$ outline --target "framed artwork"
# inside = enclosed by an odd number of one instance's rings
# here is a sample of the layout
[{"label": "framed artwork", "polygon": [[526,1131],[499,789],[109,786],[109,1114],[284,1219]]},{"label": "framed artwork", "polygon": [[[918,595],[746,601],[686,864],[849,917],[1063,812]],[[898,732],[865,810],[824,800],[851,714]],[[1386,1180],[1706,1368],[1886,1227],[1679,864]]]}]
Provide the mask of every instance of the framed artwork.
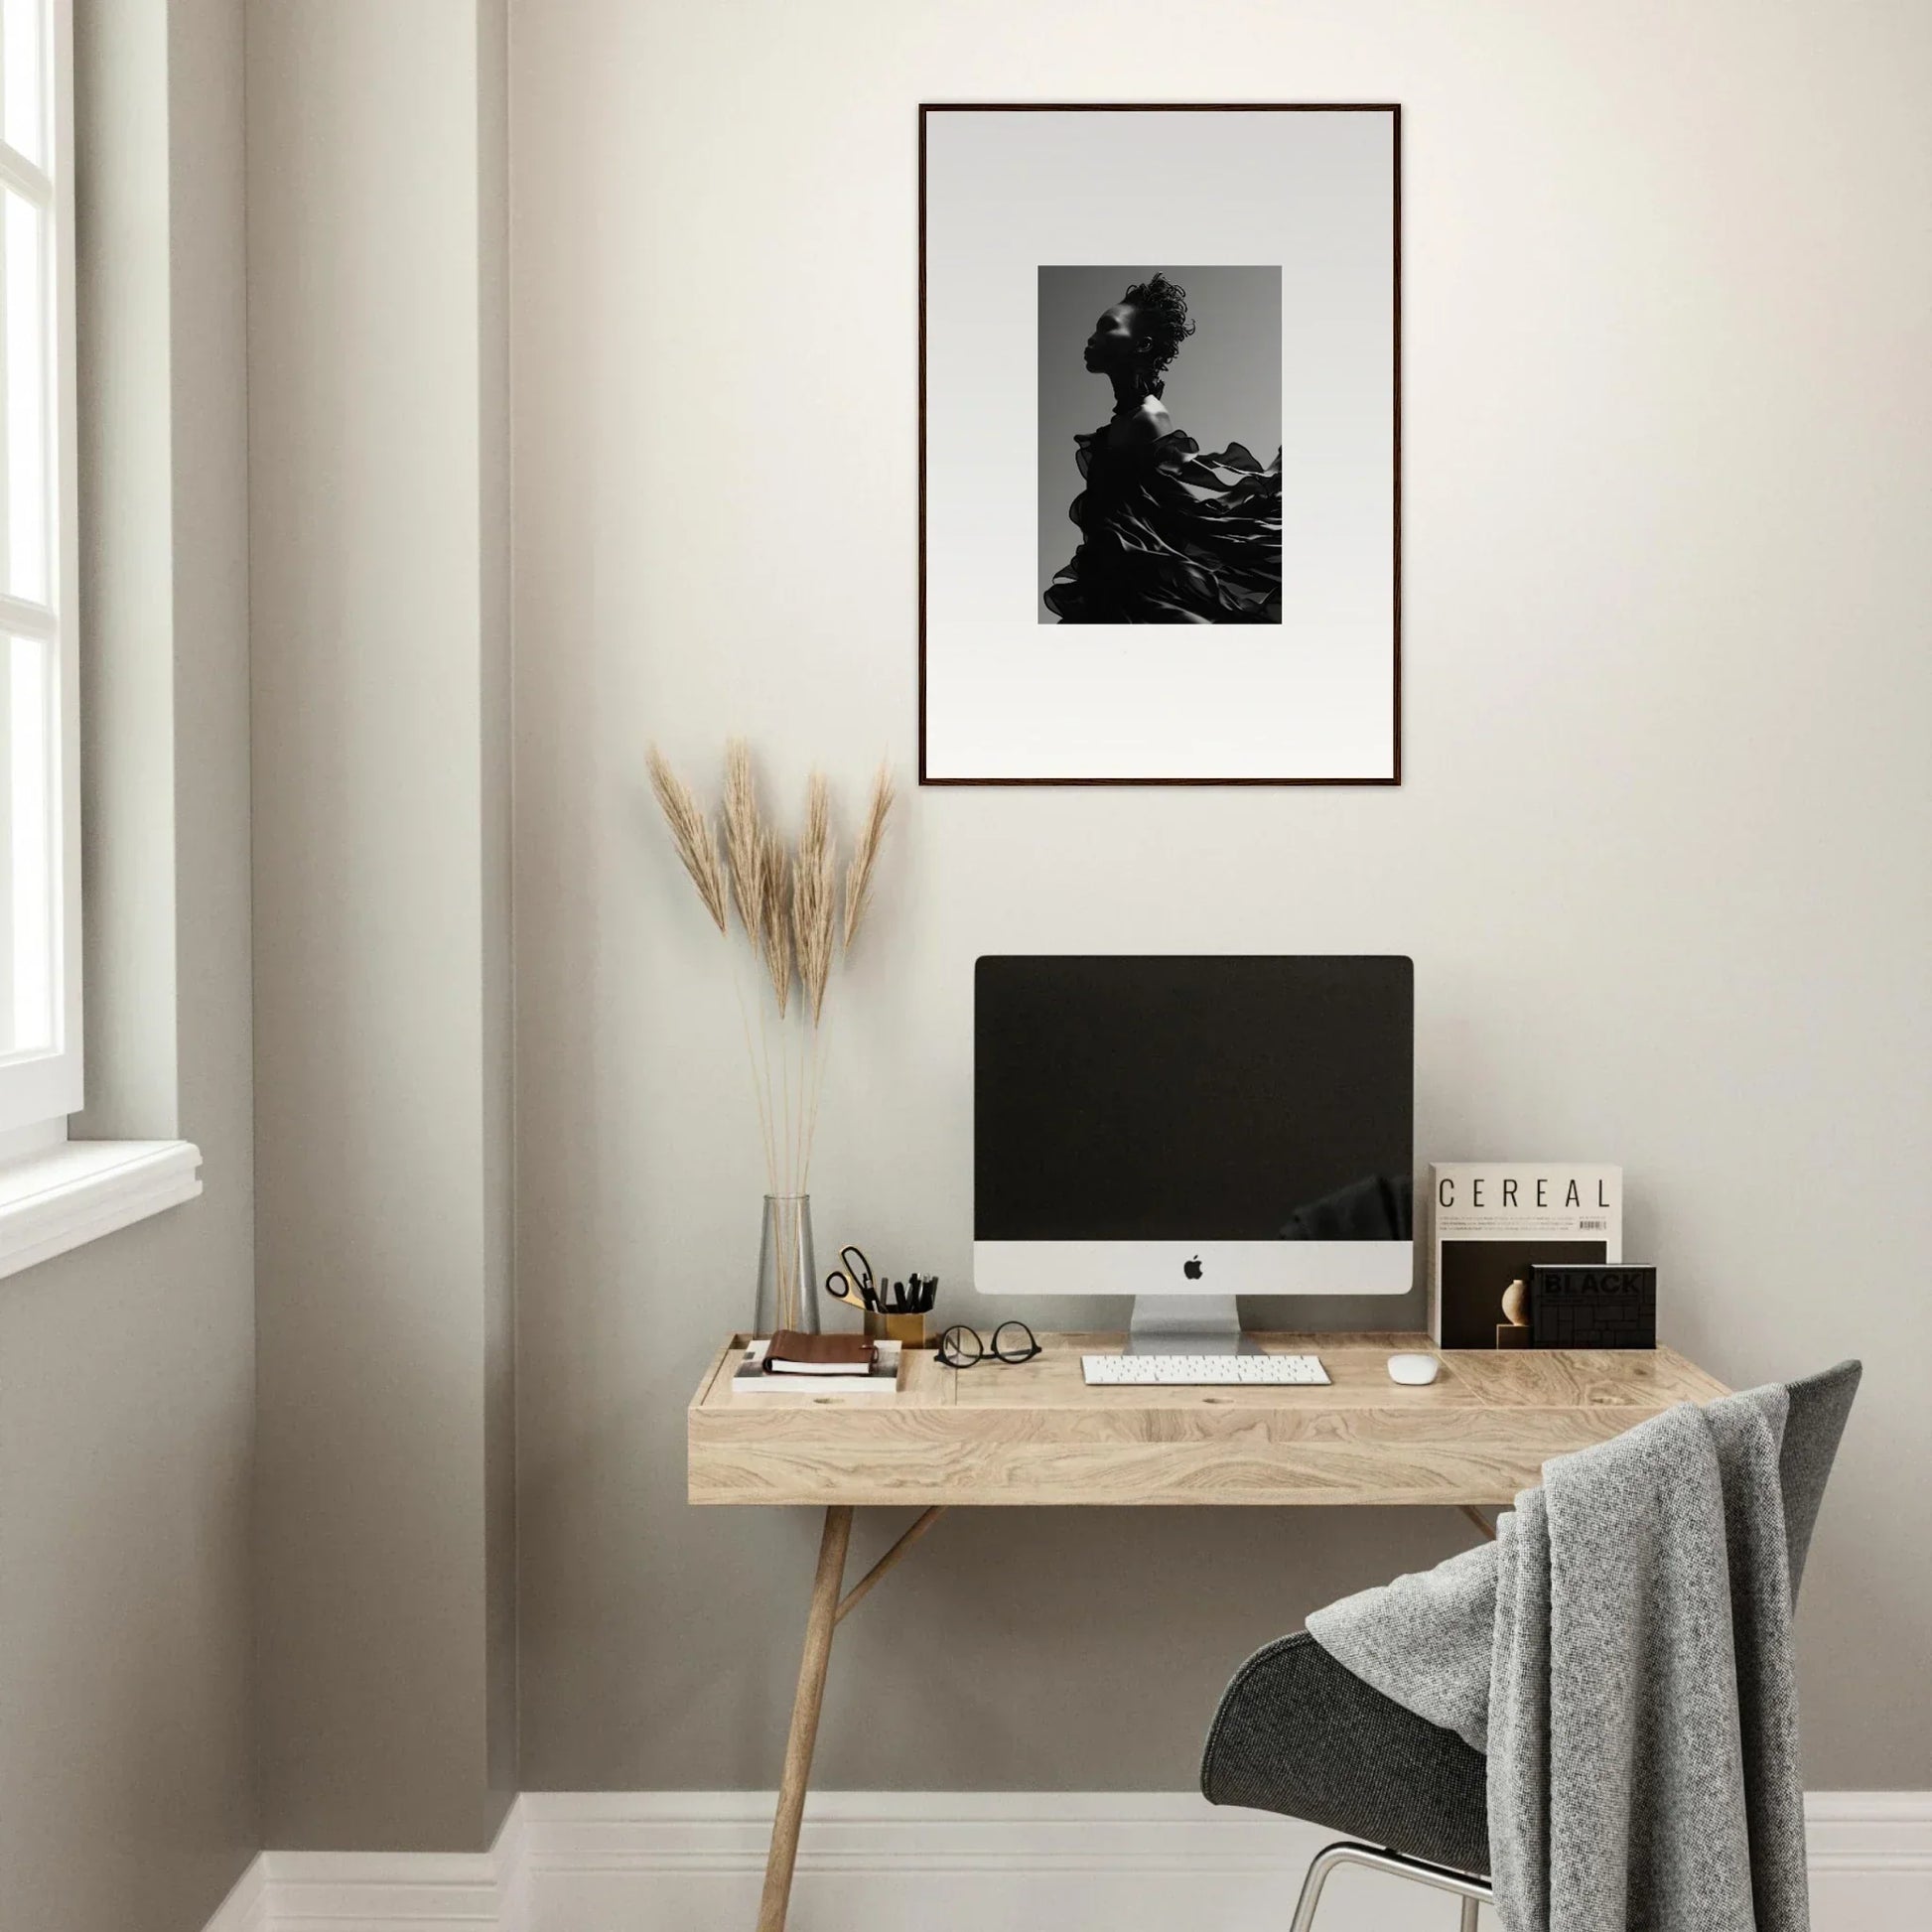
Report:
[{"label": "framed artwork", "polygon": [[1400,779],[1399,488],[1399,108],[1392,105],[925,105],[919,118],[920,781],[931,784],[1398,783]]}]

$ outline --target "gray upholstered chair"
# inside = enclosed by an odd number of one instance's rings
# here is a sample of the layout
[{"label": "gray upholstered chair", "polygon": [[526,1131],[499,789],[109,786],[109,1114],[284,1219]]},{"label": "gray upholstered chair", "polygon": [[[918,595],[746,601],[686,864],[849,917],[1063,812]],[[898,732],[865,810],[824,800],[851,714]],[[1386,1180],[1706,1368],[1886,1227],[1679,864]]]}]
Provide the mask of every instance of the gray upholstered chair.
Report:
[{"label": "gray upholstered chair", "polygon": [[[1291,1932],[1309,1932],[1328,1873],[1342,1863],[1366,1864],[1458,1896],[1463,1932],[1473,1932],[1480,1903],[1491,1898],[1485,1757],[1453,1732],[1434,1725],[1373,1689],[1301,1632],[1266,1646],[1241,1667],[1221,1701],[1204,1747],[1200,1786],[1209,1801],[1276,1811],[1350,1835],[1317,1855],[1306,1878]],[[1862,1373],[1860,1363],[1850,1362],[1788,1386],[1790,1405],[1779,1463],[1793,1590],[1796,1594],[1824,1490]]]}]

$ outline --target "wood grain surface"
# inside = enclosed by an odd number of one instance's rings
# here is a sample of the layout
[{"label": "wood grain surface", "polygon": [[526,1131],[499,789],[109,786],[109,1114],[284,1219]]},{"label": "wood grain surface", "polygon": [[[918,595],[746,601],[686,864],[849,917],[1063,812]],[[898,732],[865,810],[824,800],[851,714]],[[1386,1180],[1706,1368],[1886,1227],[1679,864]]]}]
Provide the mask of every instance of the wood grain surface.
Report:
[{"label": "wood grain surface", "polygon": [[1390,1352],[1435,1352],[1424,1334],[1271,1334],[1257,1338],[1268,1351],[1316,1353],[1332,1378],[1330,1387],[1087,1388],[1079,1356],[1120,1349],[1120,1333],[1041,1334],[1043,1354],[1030,1363],[947,1370],[928,1352],[909,1352],[897,1395],[734,1397],[728,1384],[746,1337],[734,1336],[709,1365],[688,1411],[689,1501],[700,1504],[806,1504],[863,1506],[1504,1504],[1540,1481],[1543,1460],[1605,1440],[1683,1400],[1705,1402],[1725,1388],[1673,1350],[1446,1352],[1438,1381],[1425,1387],[1396,1386],[1385,1372]]}]

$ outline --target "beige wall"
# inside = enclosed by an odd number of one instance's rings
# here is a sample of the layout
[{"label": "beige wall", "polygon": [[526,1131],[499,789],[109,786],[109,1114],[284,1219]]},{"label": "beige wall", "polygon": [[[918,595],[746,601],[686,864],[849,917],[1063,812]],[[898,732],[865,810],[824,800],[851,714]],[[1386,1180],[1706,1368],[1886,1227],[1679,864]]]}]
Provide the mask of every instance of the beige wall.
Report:
[{"label": "beige wall", "polygon": [[[750,1309],[760,1176],[734,1012],[716,947],[649,813],[641,755],[653,735],[696,769],[732,730],[751,734],[789,792],[815,758],[856,779],[885,747],[907,772],[914,731],[914,103],[920,99],[1395,99],[1405,103],[1406,785],[1394,791],[908,794],[824,1108],[816,1190],[820,1236],[941,1274],[949,1314],[969,1313],[969,967],[985,949],[1406,950],[1418,962],[1421,1158],[1558,1154],[1625,1163],[1632,1252],[1664,1264],[1666,1336],[1737,1383],[1864,1355],[1866,1389],[1817,1546],[1803,1630],[1811,1784],[1932,1786],[1932,1559],[1924,1532],[1932,1306],[1919,1285],[1928,1104],[1927,655],[1932,157],[1922,117],[1932,19],[1921,6],[1323,4],[660,4],[521,5],[513,20],[518,1212],[523,1780],[528,1787],[765,1786],[776,1768],[816,1531],[803,1515],[686,1509],[680,1409],[709,1350]],[[841,1642],[820,1759],[828,1786],[1184,1786],[1217,1689],[1242,1654],[1335,1593],[1448,1554],[1467,1532],[1444,1512],[991,1514],[950,1519]]]},{"label": "beige wall", "polygon": [[248,13],[250,535],[252,572],[260,1460],[259,1546],[265,1834],[274,1847],[467,1849],[488,1843],[514,1791],[513,1426],[510,1365],[507,585],[502,209],[505,126],[501,0],[275,0]]},{"label": "beige wall", "polygon": [[240,7],[225,0],[106,0],[78,11],[82,611],[87,702],[84,757],[89,1133],[190,1136],[204,1152],[204,1196],[0,1284],[0,1922],[41,1932],[198,1932],[257,1847],[249,1517],[253,1367],[244,397]]},{"label": "beige wall", "polygon": [[479,476],[479,749],[481,1022],[483,1039],[483,1341],[486,1740],[489,1811],[506,1804],[517,1791],[513,1202],[513,1110],[511,907],[511,680],[508,252],[508,0],[476,0]]}]

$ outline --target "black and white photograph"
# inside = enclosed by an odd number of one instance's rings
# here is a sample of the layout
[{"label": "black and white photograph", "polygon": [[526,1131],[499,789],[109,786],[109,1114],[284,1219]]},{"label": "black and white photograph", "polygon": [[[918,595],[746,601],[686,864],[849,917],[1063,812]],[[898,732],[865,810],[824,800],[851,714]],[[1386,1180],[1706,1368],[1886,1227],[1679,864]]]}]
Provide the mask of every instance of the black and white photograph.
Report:
[{"label": "black and white photograph", "polygon": [[1076,624],[1279,624],[1281,621],[1281,271],[1278,265],[1159,267],[1041,266],[1038,275],[1038,379],[1041,622]]},{"label": "black and white photograph", "polygon": [[1392,106],[926,105],[921,108],[919,164],[919,551],[920,780],[931,784],[1400,783],[1399,489],[1399,111]]}]

